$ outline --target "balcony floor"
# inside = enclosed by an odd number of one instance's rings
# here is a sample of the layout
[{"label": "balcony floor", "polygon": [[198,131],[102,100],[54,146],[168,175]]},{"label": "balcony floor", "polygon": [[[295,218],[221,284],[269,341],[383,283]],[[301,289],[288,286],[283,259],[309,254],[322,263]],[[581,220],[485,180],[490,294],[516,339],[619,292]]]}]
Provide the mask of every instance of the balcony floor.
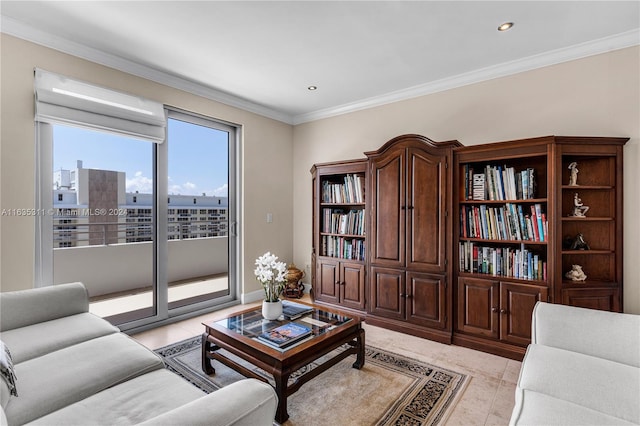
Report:
[{"label": "balcony floor", "polygon": [[[101,317],[107,317],[128,312],[151,307],[153,302],[153,294],[151,288],[147,288],[123,294],[122,292],[115,295],[107,295],[94,298],[90,301],[90,312]],[[169,302],[177,301],[191,297],[224,290],[228,288],[228,276],[226,274],[203,278],[186,281],[182,281],[169,284],[168,295]]]}]

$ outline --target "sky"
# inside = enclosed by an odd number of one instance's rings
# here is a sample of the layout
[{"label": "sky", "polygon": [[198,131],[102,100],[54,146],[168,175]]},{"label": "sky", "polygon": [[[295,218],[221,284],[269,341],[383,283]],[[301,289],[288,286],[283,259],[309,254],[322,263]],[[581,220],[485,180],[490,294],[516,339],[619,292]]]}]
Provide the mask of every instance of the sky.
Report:
[{"label": "sky", "polygon": [[[78,159],[83,161],[83,168],[126,172],[126,192],[152,193],[153,143],[102,132],[67,126],[54,125],[53,170],[75,170]],[[169,119],[167,132],[168,154],[168,191],[170,195],[205,195],[228,196],[228,133],[219,130],[171,119]]]}]

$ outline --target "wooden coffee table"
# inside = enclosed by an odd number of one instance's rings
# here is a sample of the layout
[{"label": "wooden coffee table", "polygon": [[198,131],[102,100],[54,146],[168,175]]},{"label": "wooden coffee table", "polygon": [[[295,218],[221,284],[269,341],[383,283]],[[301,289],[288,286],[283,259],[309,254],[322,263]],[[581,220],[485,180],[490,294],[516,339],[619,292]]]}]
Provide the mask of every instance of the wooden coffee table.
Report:
[{"label": "wooden coffee table", "polygon": [[[360,370],[364,364],[365,333],[358,318],[333,309],[314,307],[313,312],[293,321],[312,328],[313,335],[286,349],[276,349],[258,340],[257,336],[264,331],[272,329],[291,321],[285,320],[268,321],[261,316],[261,307],[253,307],[222,320],[203,323],[206,329],[202,336],[202,367],[204,372],[208,374],[216,373],[211,362],[214,358],[246,376],[269,382],[266,378],[217,351],[222,348],[253,365],[258,367],[272,375],[274,379],[276,392],[279,399],[275,420],[282,423],[288,419],[287,406],[287,397],[295,392],[305,383],[352,354],[357,355],[353,367]],[[289,384],[289,379],[293,372],[344,345],[346,349],[333,355],[316,367],[302,374]]]}]

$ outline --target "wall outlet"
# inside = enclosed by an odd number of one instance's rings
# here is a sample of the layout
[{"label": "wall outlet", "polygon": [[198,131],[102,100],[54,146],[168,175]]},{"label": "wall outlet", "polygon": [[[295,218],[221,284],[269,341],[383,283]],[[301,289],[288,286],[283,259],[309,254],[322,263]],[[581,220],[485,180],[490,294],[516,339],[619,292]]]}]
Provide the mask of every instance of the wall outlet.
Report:
[{"label": "wall outlet", "polygon": [[271,213],[267,213],[266,218],[266,222],[268,223],[272,223],[273,221],[273,214]]}]

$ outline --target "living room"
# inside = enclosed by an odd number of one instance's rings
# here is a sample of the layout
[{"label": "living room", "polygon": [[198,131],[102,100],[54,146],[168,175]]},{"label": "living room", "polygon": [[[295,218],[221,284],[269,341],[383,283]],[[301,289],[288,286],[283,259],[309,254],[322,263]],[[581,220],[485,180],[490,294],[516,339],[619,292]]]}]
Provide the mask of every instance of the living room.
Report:
[{"label": "living room", "polygon": [[[93,50],[68,50],[77,46],[39,33],[34,29],[20,33],[3,20],[2,37],[2,209],[35,208],[37,163],[34,136],[33,68],[39,68],[226,122],[241,126],[242,152],[241,237],[238,274],[238,300],[249,303],[260,300],[262,290],[254,275],[254,260],[267,251],[277,253],[281,259],[297,264],[310,277],[313,218],[311,168],[314,164],[364,158],[364,153],[377,150],[394,137],[407,134],[423,135],[435,141],[457,140],[465,146],[551,135],[624,137],[630,139],[624,146],[624,232],[623,313],[640,314],[640,287],[636,283],[640,265],[635,260],[640,254],[635,242],[640,226],[634,219],[640,198],[638,163],[640,159],[640,101],[638,19],[636,13],[634,29],[611,34],[623,35],[551,52],[559,58],[544,55],[503,68],[496,66],[493,73],[472,77],[468,75],[434,84],[418,96],[391,98],[328,113],[318,112],[297,118],[266,114],[214,96],[216,91],[157,70],[139,68],[136,75],[131,63],[107,56],[96,56]],[[36,280],[36,228],[32,217],[3,216],[0,228],[2,232],[0,282],[2,292],[30,289]],[[318,91],[328,90],[318,82]],[[270,213],[272,221],[264,220]]]}]

